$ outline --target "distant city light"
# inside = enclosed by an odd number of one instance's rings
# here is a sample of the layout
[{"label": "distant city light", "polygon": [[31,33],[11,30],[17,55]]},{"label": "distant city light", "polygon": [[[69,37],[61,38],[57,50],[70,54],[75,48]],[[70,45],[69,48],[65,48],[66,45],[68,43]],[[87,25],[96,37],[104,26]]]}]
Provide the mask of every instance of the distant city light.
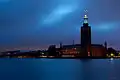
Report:
[{"label": "distant city light", "polygon": [[114,55],[113,53],[110,54],[112,58]]},{"label": "distant city light", "polygon": [[119,54],[117,55],[120,55],[120,51]]},{"label": "distant city light", "polygon": [[9,52],[8,54],[10,54]]},{"label": "distant city light", "polygon": [[44,53],[41,54],[44,55]]}]

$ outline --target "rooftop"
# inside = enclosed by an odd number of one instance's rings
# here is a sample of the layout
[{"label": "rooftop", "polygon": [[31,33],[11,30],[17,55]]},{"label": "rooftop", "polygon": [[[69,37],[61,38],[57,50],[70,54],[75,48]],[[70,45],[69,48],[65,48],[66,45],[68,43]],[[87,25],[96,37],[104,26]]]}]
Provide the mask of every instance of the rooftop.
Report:
[{"label": "rooftop", "polygon": [[[70,48],[77,47],[81,47],[81,44],[75,44],[73,45],[63,45],[63,48],[67,48],[65,47]],[[91,44],[92,47],[103,47],[103,45],[101,44]]]}]

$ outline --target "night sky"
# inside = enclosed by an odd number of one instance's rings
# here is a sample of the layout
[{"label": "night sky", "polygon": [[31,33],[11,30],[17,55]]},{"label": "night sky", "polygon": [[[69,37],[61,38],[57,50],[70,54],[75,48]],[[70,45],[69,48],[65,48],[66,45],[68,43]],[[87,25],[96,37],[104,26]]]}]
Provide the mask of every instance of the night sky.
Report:
[{"label": "night sky", "polygon": [[31,49],[36,49],[47,48],[50,44],[54,44],[58,45],[62,40],[63,44],[72,44],[73,40],[75,40],[75,43],[80,43],[80,28],[82,24],[84,13],[85,15],[84,10],[87,9],[88,11],[89,23],[92,28],[92,43],[103,44],[105,40],[108,42],[108,46],[112,46],[116,49],[120,49],[120,42],[119,44],[120,38],[120,0],[0,0],[0,51],[7,50],[19,49],[23,49],[27,50],[28,48]]}]

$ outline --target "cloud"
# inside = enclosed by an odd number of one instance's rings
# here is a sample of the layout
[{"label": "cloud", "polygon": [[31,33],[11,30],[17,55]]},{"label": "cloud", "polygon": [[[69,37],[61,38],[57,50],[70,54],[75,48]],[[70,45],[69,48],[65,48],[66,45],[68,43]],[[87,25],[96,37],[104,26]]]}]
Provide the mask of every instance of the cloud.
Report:
[{"label": "cloud", "polygon": [[97,30],[104,31],[114,30],[118,28],[118,27],[116,26],[120,24],[120,22],[105,22],[107,23],[103,22],[97,25],[93,26],[93,30]]},{"label": "cloud", "polygon": [[43,21],[43,24],[50,24],[55,23],[62,20],[65,16],[73,12],[77,9],[77,5],[61,5],[59,6],[52,11]]}]

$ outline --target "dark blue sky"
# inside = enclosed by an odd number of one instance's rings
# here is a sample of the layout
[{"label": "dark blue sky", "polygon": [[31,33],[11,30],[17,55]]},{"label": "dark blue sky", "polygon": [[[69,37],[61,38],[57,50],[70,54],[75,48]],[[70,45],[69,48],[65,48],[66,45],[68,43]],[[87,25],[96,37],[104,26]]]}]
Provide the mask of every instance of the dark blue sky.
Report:
[{"label": "dark blue sky", "polygon": [[72,41],[75,40],[75,43],[80,43],[80,28],[82,24],[82,18],[84,15],[84,9],[88,9],[89,24],[91,25],[92,29],[92,43],[94,43],[103,44],[105,40],[107,41],[109,46],[113,46],[114,48],[119,49],[120,47],[120,37],[118,37],[120,33],[120,4],[119,6],[120,0],[0,0],[0,50],[11,49],[27,49],[29,48],[34,49],[45,48],[49,46],[47,45],[54,44],[59,45],[60,40],[61,41],[65,44],[72,44]]}]

